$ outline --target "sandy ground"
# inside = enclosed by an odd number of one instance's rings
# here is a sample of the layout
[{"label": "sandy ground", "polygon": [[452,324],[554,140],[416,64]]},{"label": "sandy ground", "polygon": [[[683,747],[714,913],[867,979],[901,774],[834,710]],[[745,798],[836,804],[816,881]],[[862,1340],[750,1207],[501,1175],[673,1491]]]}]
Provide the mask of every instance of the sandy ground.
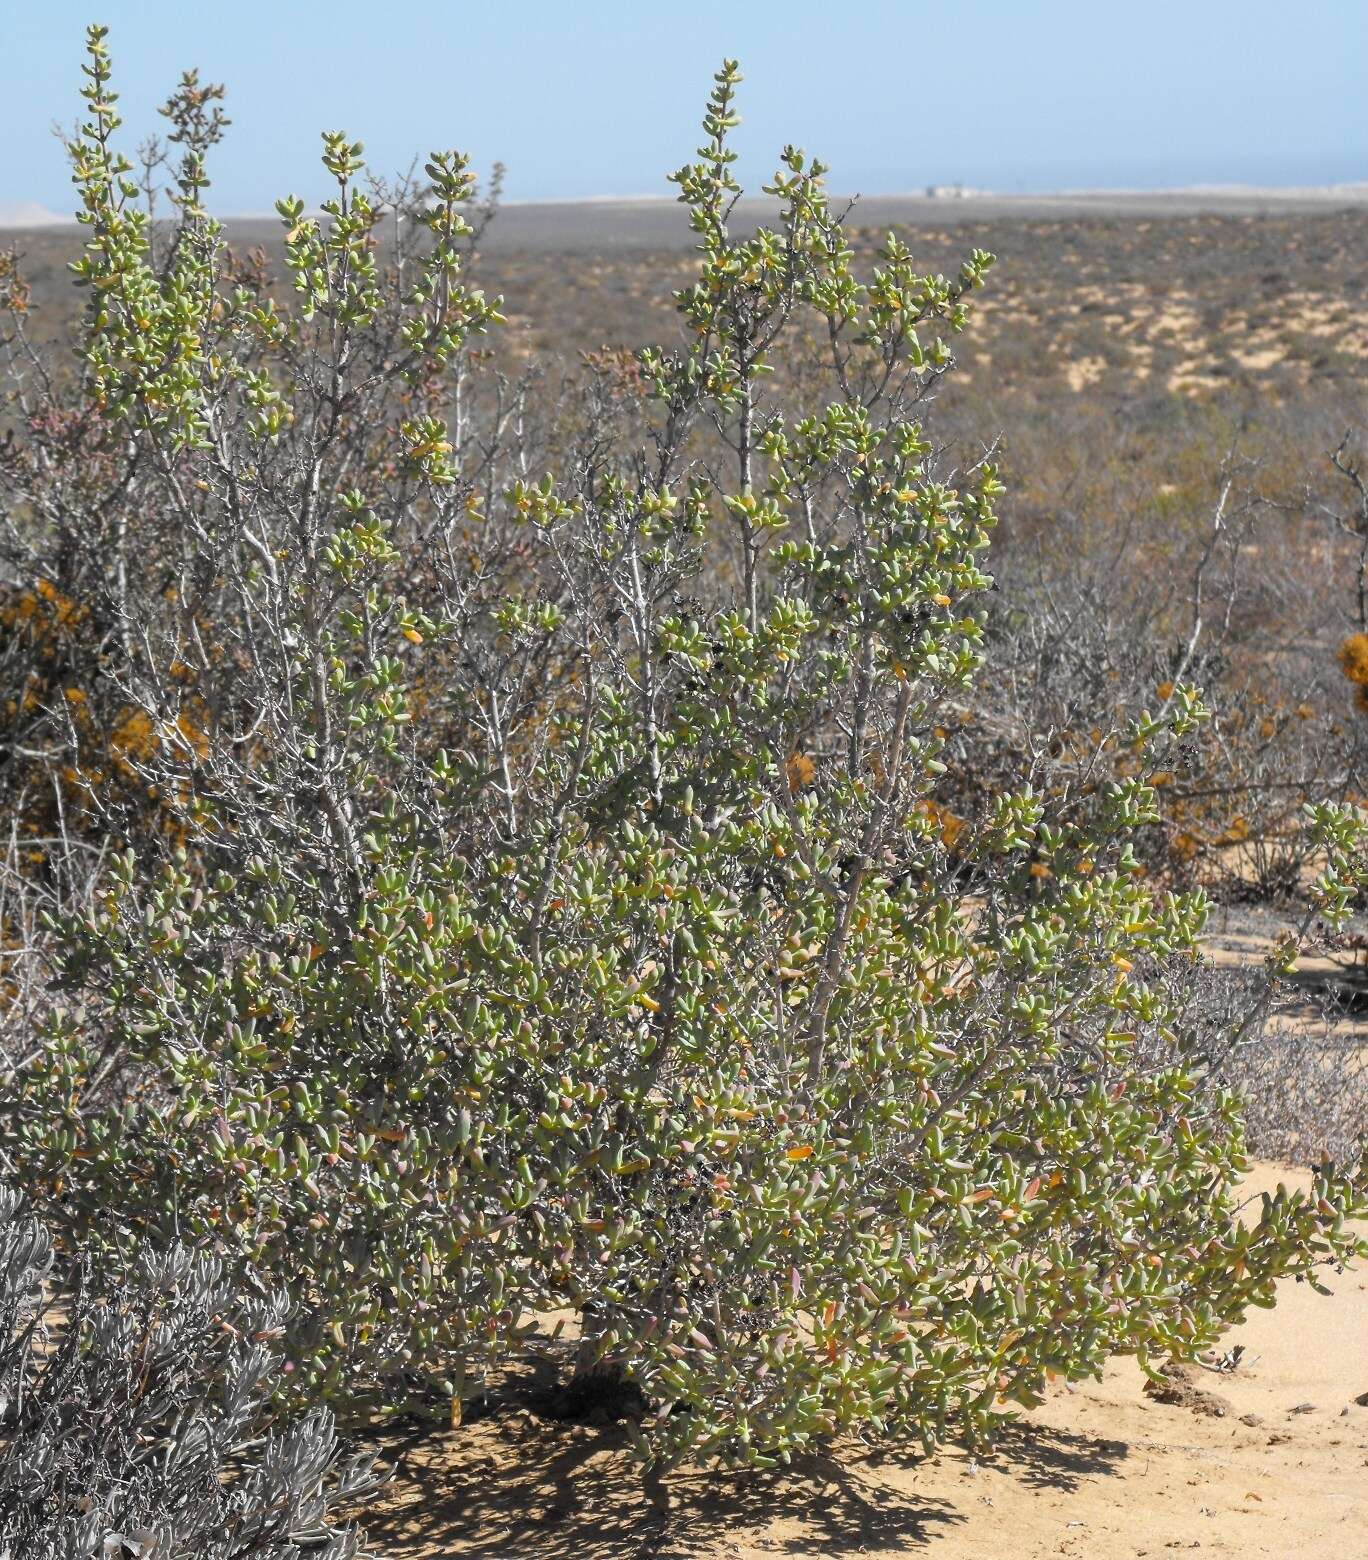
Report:
[{"label": "sandy ground", "polygon": [[[808,1462],[781,1478],[676,1474],[664,1485],[642,1485],[614,1432],[547,1423],[512,1405],[448,1435],[426,1435],[388,1446],[397,1476],[380,1510],[366,1517],[372,1540],[395,1560],[477,1557],[495,1560],[738,1560],[927,1554],[941,1560],[1024,1560],[1059,1555],[1100,1560],[1200,1549],[1204,1556],[1368,1558],[1368,1270],[1330,1277],[1331,1297],[1288,1283],[1274,1311],[1258,1311],[1227,1341],[1245,1344],[1246,1357],[1231,1375],[1196,1371],[1196,1385],[1227,1400],[1221,1416],[1149,1400],[1134,1362],[1116,1361],[1101,1382],[1058,1391],[986,1462],[950,1450],[933,1459],[856,1451]],[[1250,1190],[1298,1180],[1298,1172],[1260,1165]]]}]

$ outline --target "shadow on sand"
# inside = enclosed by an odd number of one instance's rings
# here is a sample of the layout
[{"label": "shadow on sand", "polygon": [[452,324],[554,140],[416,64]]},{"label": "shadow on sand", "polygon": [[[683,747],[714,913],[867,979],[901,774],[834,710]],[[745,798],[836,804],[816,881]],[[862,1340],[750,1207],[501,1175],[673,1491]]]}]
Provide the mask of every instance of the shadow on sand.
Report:
[{"label": "shadow on sand", "polygon": [[[621,1429],[552,1423],[514,1405],[498,1405],[485,1418],[451,1433],[397,1432],[381,1441],[381,1457],[395,1469],[395,1479],[375,1509],[361,1516],[373,1544],[394,1560],[435,1560],[449,1556],[476,1560],[681,1560],[751,1551],[842,1556],[880,1549],[913,1553],[966,1518],[955,1502],[916,1491],[918,1456],[857,1448],[812,1455],[773,1475],[711,1473],[685,1469],[663,1480],[644,1475],[629,1457]],[[1036,1427],[1008,1432],[991,1461],[995,1469],[1030,1486],[1066,1489],[1114,1469],[1127,1454],[1124,1443]]]}]

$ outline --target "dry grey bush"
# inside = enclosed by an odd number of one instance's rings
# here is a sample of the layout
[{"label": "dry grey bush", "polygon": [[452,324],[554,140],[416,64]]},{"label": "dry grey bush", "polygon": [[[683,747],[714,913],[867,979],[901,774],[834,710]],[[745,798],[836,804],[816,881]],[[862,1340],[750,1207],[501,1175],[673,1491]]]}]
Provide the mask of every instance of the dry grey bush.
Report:
[{"label": "dry grey bush", "polygon": [[[1259,988],[1267,977],[1260,967],[1204,964],[1188,992],[1184,1021],[1197,1056],[1210,1077],[1238,1093],[1244,1103],[1244,1118],[1252,1152],[1264,1158],[1306,1164],[1354,1155],[1368,1138],[1368,1037],[1357,1010],[1361,1002],[1334,980],[1280,979],[1262,1003]],[[1250,1010],[1262,1010],[1257,1024],[1243,1023]]]},{"label": "dry grey bush", "polygon": [[1153,525],[1129,524],[1103,532],[1077,517],[1004,549],[986,631],[995,650],[972,710],[965,710],[943,799],[950,812],[972,819],[1012,775],[1029,774],[1046,795],[1077,805],[1103,782],[1134,767],[1120,733],[1136,708],[1165,708],[1177,683],[1194,679],[1213,706],[1213,719],[1185,749],[1178,764],[1157,775],[1161,816],[1136,847],[1151,871],[1179,882],[1200,882],[1221,899],[1295,900],[1304,890],[1313,853],[1301,810],[1314,798],[1350,799],[1362,785],[1365,733],[1334,659],[1350,604],[1334,583],[1344,576],[1348,555],[1316,526],[1315,549],[1297,545],[1308,530],[1261,492],[1259,465],[1229,456],[1214,482],[1210,509],[1155,536]]}]

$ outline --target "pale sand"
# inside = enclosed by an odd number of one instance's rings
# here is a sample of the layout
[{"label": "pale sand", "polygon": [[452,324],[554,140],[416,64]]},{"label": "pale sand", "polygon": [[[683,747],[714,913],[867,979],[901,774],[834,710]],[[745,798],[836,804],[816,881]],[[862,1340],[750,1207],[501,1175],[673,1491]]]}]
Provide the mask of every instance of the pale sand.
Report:
[{"label": "pale sand", "polygon": [[[771,1479],[681,1474],[659,1487],[643,1487],[612,1432],[550,1424],[512,1408],[454,1432],[411,1441],[372,1537],[393,1560],[481,1557],[491,1560],[740,1560],[925,1554],[945,1560],[1024,1560],[1061,1555],[1108,1560],[1193,1549],[1207,1556],[1356,1559],[1368,1555],[1368,1408],[1354,1401],[1368,1392],[1368,1270],[1328,1277],[1332,1297],[1286,1283],[1275,1311],[1258,1311],[1227,1339],[1260,1358],[1228,1375],[1197,1371],[1198,1384],[1228,1399],[1232,1412],[1219,1419],[1147,1400],[1134,1362],[1116,1361],[1101,1382],[1055,1392],[991,1461],[977,1464],[953,1449],[931,1459],[848,1450]],[[1251,1191],[1299,1179],[1299,1173],[1261,1165],[1251,1179]]]}]

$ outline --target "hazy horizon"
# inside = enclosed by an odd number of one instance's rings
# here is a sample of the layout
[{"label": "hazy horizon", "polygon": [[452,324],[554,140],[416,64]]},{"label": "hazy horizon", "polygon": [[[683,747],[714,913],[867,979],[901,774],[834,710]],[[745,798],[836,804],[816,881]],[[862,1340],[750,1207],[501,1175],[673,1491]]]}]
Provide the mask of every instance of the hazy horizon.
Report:
[{"label": "hazy horizon", "polygon": [[[461,146],[481,172],[503,160],[509,201],[638,200],[671,193],[664,175],[692,155],[710,75],[724,53],[739,57],[745,74],[737,139],[743,183],[756,192],[789,139],[829,162],[833,188],[883,197],[956,183],[1005,195],[1214,187],[1315,188],[1368,180],[1368,121],[1354,76],[1368,52],[1368,8],[1354,0],[1311,0],[1289,28],[1285,8],[1262,0],[1212,0],[1200,7],[1158,0],[1136,18],[1068,0],[1023,7],[1006,0],[971,0],[953,10],[873,0],[855,17],[832,22],[816,0],[737,6],[702,0],[684,18],[615,0],[584,9],[524,0],[515,28],[491,8],[424,0],[378,15],[358,0],[336,0],[326,27],[314,9],[243,0],[230,35],[211,13],[154,0],[117,0],[98,9],[109,26],[127,150],[163,125],[155,111],[186,66],[227,85],[231,130],[211,162],[213,209],[226,215],[261,216],[287,191],[314,203],[324,192],[317,132],[335,126],[364,141],[374,170],[395,173],[432,146]],[[0,123],[10,155],[0,176],[0,209],[31,202],[61,217],[72,207],[68,172],[52,123],[76,121],[85,8],[61,2],[11,21],[11,48],[0,65]]]}]

